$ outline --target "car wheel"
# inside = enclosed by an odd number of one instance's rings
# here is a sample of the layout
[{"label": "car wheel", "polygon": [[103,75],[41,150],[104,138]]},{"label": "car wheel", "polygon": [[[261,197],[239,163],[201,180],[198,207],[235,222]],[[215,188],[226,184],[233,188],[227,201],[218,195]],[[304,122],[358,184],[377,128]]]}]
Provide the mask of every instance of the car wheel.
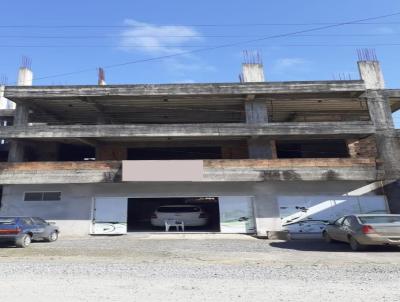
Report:
[{"label": "car wheel", "polygon": [[359,243],[358,242],[355,238],[351,237],[349,239],[350,246],[353,251],[360,251],[364,250],[366,246]]},{"label": "car wheel", "polygon": [[53,242],[57,240],[58,238],[58,232],[56,231],[52,231],[54,232],[50,233],[46,240],[46,241],[51,242]]},{"label": "car wheel", "polygon": [[325,231],[323,233],[323,237],[326,243],[332,243],[334,241],[329,234]]},{"label": "car wheel", "polygon": [[28,234],[23,234],[25,235],[16,241],[16,246],[20,248],[24,248],[28,247],[31,243],[32,239],[30,235]]}]

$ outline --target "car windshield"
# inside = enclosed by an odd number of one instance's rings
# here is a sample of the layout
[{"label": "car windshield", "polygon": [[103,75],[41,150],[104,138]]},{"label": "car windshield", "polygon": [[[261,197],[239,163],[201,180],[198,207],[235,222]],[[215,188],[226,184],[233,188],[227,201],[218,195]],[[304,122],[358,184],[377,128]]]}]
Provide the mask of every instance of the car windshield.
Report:
[{"label": "car windshield", "polygon": [[359,216],[360,221],[364,224],[383,223],[393,223],[400,224],[400,216]]},{"label": "car windshield", "polygon": [[167,207],[159,207],[157,211],[160,212],[164,213],[168,213],[173,212],[173,213],[180,212],[178,213],[191,212],[200,212],[200,208],[198,207],[192,206],[194,207],[184,207],[174,206],[171,206]]},{"label": "car windshield", "polygon": [[0,225],[8,225],[15,224],[16,221],[15,218],[0,218]]}]

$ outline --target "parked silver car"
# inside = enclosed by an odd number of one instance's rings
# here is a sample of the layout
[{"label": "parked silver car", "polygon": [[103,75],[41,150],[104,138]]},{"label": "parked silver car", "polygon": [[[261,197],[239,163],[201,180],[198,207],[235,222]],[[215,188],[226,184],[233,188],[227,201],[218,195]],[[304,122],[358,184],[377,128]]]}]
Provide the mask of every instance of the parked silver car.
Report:
[{"label": "parked silver car", "polygon": [[206,212],[199,206],[195,205],[165,205],[157,208],[151,217],[151,224],[156,227],[164,227],[167,220],[173,220],[182,221],[185,227],[198,227],[207,225],[208,221],[208,216]]},{"label": "parked silver car", "polygon": [[400,215],[390,214],[356,214],[342,217],[327,226],[323,232],[323,236],[326,242],[340,241],[349,243],[351,248],[356,251],[362,250],[369,245],[395,245],[400,246]]}]

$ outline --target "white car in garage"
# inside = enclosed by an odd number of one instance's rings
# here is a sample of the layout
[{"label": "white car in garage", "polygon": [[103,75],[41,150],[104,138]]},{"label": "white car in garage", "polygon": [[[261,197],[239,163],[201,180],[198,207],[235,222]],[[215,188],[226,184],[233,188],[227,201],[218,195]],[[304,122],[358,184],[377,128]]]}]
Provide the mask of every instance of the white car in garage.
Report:
[{"label": "white car in garage", "polygon": [[174,220],[178,221],[183,222],[185,227],[198,227],[207,225],[209,218],[207,214],[200,206],[194,205],[165,205],[157,208],[151,217],[151,224],[156,227],[164,227],[166,221],[170,220]]}]

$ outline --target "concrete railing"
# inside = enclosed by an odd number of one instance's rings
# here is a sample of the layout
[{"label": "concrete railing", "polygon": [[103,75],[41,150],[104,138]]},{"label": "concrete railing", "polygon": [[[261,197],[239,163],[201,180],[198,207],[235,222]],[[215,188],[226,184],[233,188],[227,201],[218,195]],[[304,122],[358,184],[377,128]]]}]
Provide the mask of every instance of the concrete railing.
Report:
[{"label": "concrete railing", "polygon": [[[383,179],[383,175],[376,167],[376,160],[372,158],[327,158],[319,159],[314,158],[310,159],[270,159],[262,160],[256,159],[224,160],[203,160],[203,181],[255,181],[278,180],[360,180],[373,181]],[[113,183],[122,181],[122,161],[83,161],[81,162],[34,162],[0,163],[0,184],[40,184],[63,183]]]}]

